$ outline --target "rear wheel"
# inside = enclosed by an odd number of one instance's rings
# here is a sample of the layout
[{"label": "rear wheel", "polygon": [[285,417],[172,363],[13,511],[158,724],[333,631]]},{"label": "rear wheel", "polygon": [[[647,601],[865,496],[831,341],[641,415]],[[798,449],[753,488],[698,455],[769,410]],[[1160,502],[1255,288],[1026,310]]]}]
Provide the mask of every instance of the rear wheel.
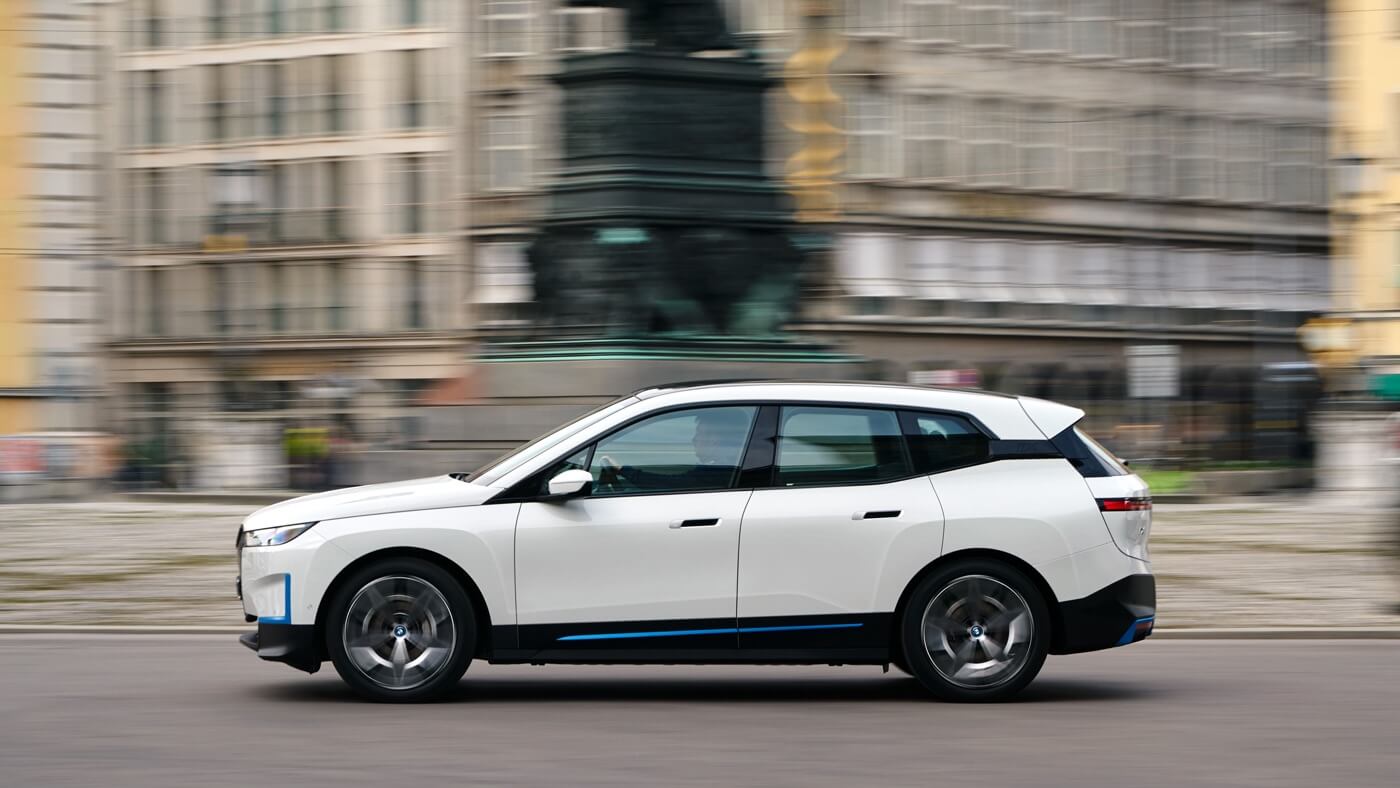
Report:
[{"label": "rear wheel", "polygon": [[470,601],[458,582],[450,574],[434,564],[417,559],[389,559],[361,570],[341,584],[330,607],[325,630],[327,650],[339,674],[358,694],[379,702],[415,702],[437,699],[457,683],[471,662],[476,642],[476,625]]},{"label": "rear wheel", "polygon": [[943,699],[958,701],[993,701],[1006,699],[1026,687],[1037,675],[1049,650],[1049,617],[1045,601],[1034,584],[1015,568],[994,561],[976,560],[952,564],[924,578],[912,594],[904,613],[901,628],[905,660],[910,670],[930,692]]}]

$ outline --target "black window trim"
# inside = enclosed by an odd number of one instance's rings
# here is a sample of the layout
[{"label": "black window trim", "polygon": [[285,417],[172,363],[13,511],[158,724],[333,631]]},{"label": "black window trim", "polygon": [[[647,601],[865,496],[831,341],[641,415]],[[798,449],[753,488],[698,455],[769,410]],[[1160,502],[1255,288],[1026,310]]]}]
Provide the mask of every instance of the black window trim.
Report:
[{"label": "black window trim", "polygon": [[[897,483],[916,478],[929,477],[1003,460],[1050,458],[1065,459],[1050,440],[1002,440],[974,414],[957,410],[910,407],[892,404],[857,401],[762,399],[743,398],[680,404],[643,413],[588,441],[571,445],[557,456],[556,462],[598,443],[646,419],[681,411],[721,407],[756,407],[757,411],[741,459],[741,466],[728,488],[701,490],[680,490],[637,492],[605,497],[609,499],[770,489],[811,489],[870,486]],[[803,407],[878,410],[895,413],[901,428],[901,442],[910,473],[896,478],[834,484],[814,484],[789,487],[777,485],[776,449],[781,409],[785,407]],[[989,456],[982,461],[926,473],[916,469],[908,442],[906,414],[916,417],[920,415],[957,417],[965,420],[989,439]],[[487,501],[484,505],[539,502],[543,497],[531,491],[554,462]]]}]

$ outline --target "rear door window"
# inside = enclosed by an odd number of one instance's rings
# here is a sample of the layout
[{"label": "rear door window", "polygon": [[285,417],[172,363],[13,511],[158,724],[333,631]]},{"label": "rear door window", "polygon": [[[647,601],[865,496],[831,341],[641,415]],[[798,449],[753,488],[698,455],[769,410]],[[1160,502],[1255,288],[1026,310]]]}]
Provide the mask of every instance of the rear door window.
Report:
[{"label": "rear door window", "polygon": [[965,418],[949,414],[902,412],[901,417],[915,469],[922,474],[930,474],[978,464],[987,461],[990,455],[989,438]]},{"label": "rear door window", "polygon": [[859,408],[815,407],[783,407],[779,425],[777,456],[777,487],[860,484],[892,480],[912,475],[898,419],[893,411]]}]

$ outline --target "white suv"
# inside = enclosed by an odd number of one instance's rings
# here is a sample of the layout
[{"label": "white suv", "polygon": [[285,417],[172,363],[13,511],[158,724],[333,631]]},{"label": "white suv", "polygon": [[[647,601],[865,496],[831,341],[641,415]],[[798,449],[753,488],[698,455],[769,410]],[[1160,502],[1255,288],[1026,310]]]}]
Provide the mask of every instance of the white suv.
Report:
[{"label": "white suv", "polygon": [[238,535],[243,610],[259,629],[240,638],[261,657],[314,673],[327,658],[354,689],[370,699],[408,701],[437,697],[456,683],[474,657],[497,663],[785,663],[898,665],[943,699],[988,700],[1009,697],[1033,680],[1048,653],[1073,653],[1132,643],[1151,633],[1156,591],[1146,549],[1152,509],[1147,486],[1075,427],[1083,411],[1038,399],[880,384],[731,383],[648,390],[613,402],[547,434],[468,477],[453,475],[306,496],[264,508],[247,518]]}]

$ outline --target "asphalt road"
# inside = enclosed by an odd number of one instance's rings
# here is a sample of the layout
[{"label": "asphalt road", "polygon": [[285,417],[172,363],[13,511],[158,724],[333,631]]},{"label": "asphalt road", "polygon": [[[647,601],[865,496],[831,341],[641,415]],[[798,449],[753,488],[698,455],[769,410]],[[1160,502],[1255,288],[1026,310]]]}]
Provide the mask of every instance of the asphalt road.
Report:
[{"label": "asphalt road", "polygon": [[0,786],[326,786],[637,785],[874,786],[878,785],[1039,786],[1221,785],[1242,786],[1393,786],[1400,771],[1400,641],[1157,641],[1097,654],[1054,658],[1020,702],[986,706],[945,705],[923,699],[913,679],[871,668],[790,667],[494,667],[476,662],[451,702],[413,707],[363,704],[347,693],[330,667],[313,677],[259,661],[229,637],[0,635]]}]

